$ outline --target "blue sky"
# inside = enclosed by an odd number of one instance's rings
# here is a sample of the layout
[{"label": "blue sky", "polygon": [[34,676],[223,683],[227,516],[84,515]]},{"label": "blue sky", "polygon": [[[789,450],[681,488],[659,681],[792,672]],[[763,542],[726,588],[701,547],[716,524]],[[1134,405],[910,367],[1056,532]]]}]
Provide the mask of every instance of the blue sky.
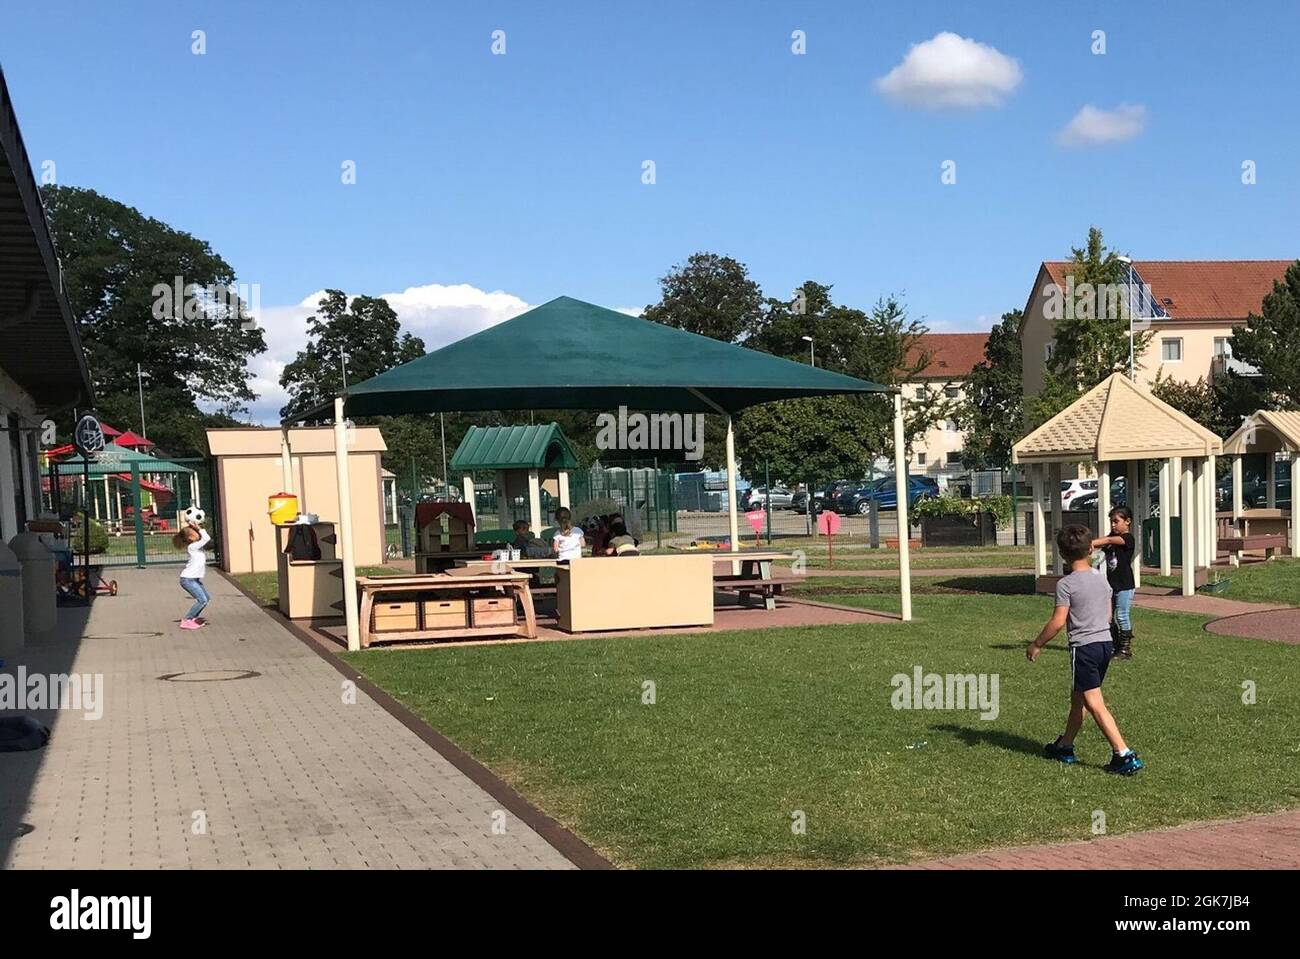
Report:
[{"label": "blue sky", "polygon": [[[1097,223],[1111,243],[1141,259],[1286,258],[1298,255],[1300,144],[1292,106],[1300,75],[1292,44],[1300,11],[1294,3],[1136,4],[764,2],[676,3],[124,3],[4,3],[0,56],[34,163],[55,160],[59,182],[94,188],[208,240],[260,294],[274,353],[257,373],[266,386],[301,332],[302,299],[327,286],[370,295],[412,290],[402,319],[432,347],[562,293],[621,309],[655,301],[659,275],[703,248],[742,259],[769,295],[785,295],[806,278],[834,284],[838,300],[861,306],[896,291],[937,330],[986,329],[1004,311],[1024,304],[1038,261],[1062,257]],[[966,78],[984,106],[926,107],[926,88],[881,90],[876,82],[943,31],[984,44]],[[1066,125],[1088,104],[1117,140],[1069,146],[1057,142]],[[917,57],[912,79],[942,74],[946,60]],[[1242,161],[1257,163],[1257,184],[1241,184]],[[492,31],[505,30],[506,55],[491,54]],[[791,53],[793,30],[806,31],[806,54]],[[357,183],[340,183],[345,160],[356,161]],[[206,54],[190,52],[195,29],[206,31]],[[1106,32],[1106,54],[1092,54],[1093,30]],[[956,184],[941,184],[941,164],[956,163]],[[644,160],[656,164],[656,184],[641,183]]]}]

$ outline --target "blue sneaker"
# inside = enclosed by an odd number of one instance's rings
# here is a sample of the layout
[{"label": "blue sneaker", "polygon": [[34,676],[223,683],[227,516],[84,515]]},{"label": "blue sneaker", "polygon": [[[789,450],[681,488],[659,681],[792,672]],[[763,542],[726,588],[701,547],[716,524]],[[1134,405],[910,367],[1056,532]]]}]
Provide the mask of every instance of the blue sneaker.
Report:
[{"label": "blue sneaker", "polygon": [[1073,746],[1060,745],[1060,736],[1056,740],[1045,745],[1044,752],[1047,757],[1054,759],[1066,764],[1075,764],[1077,760],[1075,755]]},{"label": "blue sneaker", "polygon": [[1104,771],[1120,775],[1131,776],[1144,767],[1143,763],[1131,749],[1125,755],[1113,754],[1109,763],[1104,767]]}]

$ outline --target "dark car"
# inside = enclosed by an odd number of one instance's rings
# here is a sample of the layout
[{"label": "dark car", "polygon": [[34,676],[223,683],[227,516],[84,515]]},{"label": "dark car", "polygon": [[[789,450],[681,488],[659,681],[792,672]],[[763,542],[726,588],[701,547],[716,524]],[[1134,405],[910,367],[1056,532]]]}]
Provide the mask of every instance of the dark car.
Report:
[{"label": "dark car", "polygon": [[[1248,509],[1265,508],[1267,501],[1267,493],[1266,484],[1262,476],[1255,474],[1244,474],[1242,484],[1242,497],[1243,507]],[[1291,498],[1291,484],[1289,475],[1280,471],[1275,478],[1276,508],[1285,509],[1290,508]],[[1216,486],[1216,499],[1218,508],[1226,510],[1231,508],[1233,498],[1232,485],[1232,477],[1230,473],[1219,480]]]},{"label": "dark car", "polygon": [[[846,493],[841,494],[837,501],[837,511],[846,515],[855,514],[867,514],[870,510],[870,501],[875,500],[879,510],[891,510],[897,508],[897,493],[895,477],[891,475],[879,479]],[[908,481],[908,509],[912,508],[919,499],[938,496],[940,492],[937,481],[929,477],[909,476]]]},{"label": "dark car", "polygon": [[828,485],[821,490],[813,492],[813,513],[819,513],[824,510],[835,510],[838,498],[845,492],[856,488],[861,484],[857,481],[839,480]]}]

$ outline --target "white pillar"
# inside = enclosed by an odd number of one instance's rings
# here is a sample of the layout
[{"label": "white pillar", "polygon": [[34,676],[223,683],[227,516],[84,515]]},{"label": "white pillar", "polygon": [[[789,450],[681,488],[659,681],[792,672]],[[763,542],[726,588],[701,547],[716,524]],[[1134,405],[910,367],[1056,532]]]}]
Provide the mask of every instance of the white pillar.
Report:
[{"label": "white pillar", "polygon": [[[1052,516],[1052,524],[1053,536],[1057,535],[1062,527],[1063,517],[1063,509],[1061,485],[1062,477],[1062,467],[1060,463],[1051,463],[1049,470],[1048,493],[1050,497]],[[1059,550],[1052,549],[1052,564],[1053,574],[1059,576],[1063,574],[1064,570],[1063,561]]]},{"label": "white pillar", "polygon": [[528,477],[530,523],[533,531],[533,535],[539,535],[542,528],[541,491],[538,469],[530,469]]},{"label": "white pillar", "polygon": [[[1266,508],[1271,509],[1276,509],[1276,453],[1270,452],[1265,455],[1266,497]],[[1293,490],[1293,500],[1295,495]]]},{"label": "white pillar", "polygon": [[894,462],[896,481],[897,511],[901,608],[903,622],[912,620],[909,546],[910,530],[908,519],[908,485],[906,471],[906,447],[902,397],[901,393],[894,393],[894,422],[893,426],[895,453]]},{"label": "white pillar", "polygon": [[474,517],[476,529],[478,525],[478,521],[474,483],[472,475],[467,473],[462,476],[462,489],[465,502],[469,504],[472,516]]},{"label": "white pillar", "polygon": [[1195,545],[1194,566],[1198,568],[1204,565],[1204,528],[1203,524],[1204,512],[1204,490],[1205,478],[1203,458],[1197,458],[1193,461],[1194,481],[1193,498],[1190,510],[1186,512],[1184,519],[1191,522],[1194,528],[1194,541]]},{"label": "white pillar", "polygon": [[1039,577],[1047,575],[1047,557],[1046,528],[1044,504],[1044,480],[1045,468],[1040,463],[1030,466],[1030,477],[1032,490],[1035,555],[1035,575]]},{"label": "white pillar", "polygon": [[1291,451],[1291,499],[1290,514],[1291,552],[1293,557],[1300,558],[1300,451]]},{"label": "white pillar", "polygon": [[[727,420],[727,429],[725,442],[728,500],[730,549],[733,553],[739,550],[738,508],[736,487],[737,475],[735,455],[733,421],[728,413]],[[732,561],[732,575],[740,575],[740,562]]]},{"label": "white pillar", "polygon": [[560,506],[567,508],[570,506],[569,473],[565,470],[560,470],[558,474],[558,498]]},{"label": "white pillar", "polygon": [[1206,460],[1205,519],[1206,536],[1205,543],[1205,565],[1209,567],[1214,565],[1218,555],[1217,482],[1217,456],[1212,454]]},{"label": "white pillar", "polygon": [[1112,506],[1111,499],[1111,485],[1112,481],[1111,466],[1109,462],[1098,463],[1098,536],[1106,535],[1109,531],[1109,514]]},{"label": "white pillar", "polygon": [[1127,505],[1133,518],[1131,531],[1136,544],[1132,564],[1135,587],[1140,587],[1141,569],[1141,519],[1144,514],[1141,509],[1142,495],[1146,481],[1140,474],[1139,461],[1131,460],[1127,462],[1126,481],[1126,495]]},{"label": "white pillar", "polygon": [[[282,426],[281,449],[282,493],[294,493],[291,449],[289,439],[289,431],[287,426]],[[301,503],[299,508],[306,509]]]},{"label": "white pillar", "polygon": [[1232,467],[1232,512],[1234,521],[1240,521],[1243,510],[1243,497],[1242,493],[1243,481],[1243,464],[1242,455],[1233,458]]},{"label": "white pillar", "polygon": [[1193,462],[1189,459],[1183,463],[1181,480],[1182,494],[1182,562],[1181,566],[1182,580],[1182,596],[1192,596],[1195,592],[1195,579],[1194,558],[1195,554],[1194,517],[1196,511],[1194,505],[1194,485]]},{"label": "white pillar", "polygon": [[1172,478],[1173,484],[1172,489],[1174,494],[1171,498],[1170,503],[1171,507],[1170,516],[1175,517],[1181,516],[1181,509],[1180,496],[1178,490],[1180,484],[1183,471],[1182,457],[1173,457],[1170,461],[1172,465]]},{"label": "white pillar", "polygon": [[343,396],[335,398],[334,415],[334,430],[338,501],[338,544],[343,566],[342,570],[347,642],[349,651],[360,650],[360,639],[356,585],[356,572],[351,509],[350,470]]},{"label": "white pillar", "polygon": [[1160,460],[1160,518],[1160,567],[1162,576],[1170,576],[1172,571],[1171,514],[1174,501],[1177,497],[1177,475],[1174,471],[1172,459]]},{"label": "white pillar", "polygon": [[497,492],[498,528],[502,530],[509,530],[511,526],[512,516],[509,491],[507,485],[505,471],[499,470],[494,473],[494,487]]}]

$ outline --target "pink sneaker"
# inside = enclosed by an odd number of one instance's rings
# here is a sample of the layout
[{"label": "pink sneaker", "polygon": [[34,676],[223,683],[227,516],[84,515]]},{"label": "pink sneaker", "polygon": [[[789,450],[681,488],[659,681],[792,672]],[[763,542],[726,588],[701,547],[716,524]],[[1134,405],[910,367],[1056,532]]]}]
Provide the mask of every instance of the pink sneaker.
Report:
[{"label": "pink sneaker", "polygon": [[193,619],[182,619],[179,624],[181,629],[193,630],[202,628],[200,623]]}]

